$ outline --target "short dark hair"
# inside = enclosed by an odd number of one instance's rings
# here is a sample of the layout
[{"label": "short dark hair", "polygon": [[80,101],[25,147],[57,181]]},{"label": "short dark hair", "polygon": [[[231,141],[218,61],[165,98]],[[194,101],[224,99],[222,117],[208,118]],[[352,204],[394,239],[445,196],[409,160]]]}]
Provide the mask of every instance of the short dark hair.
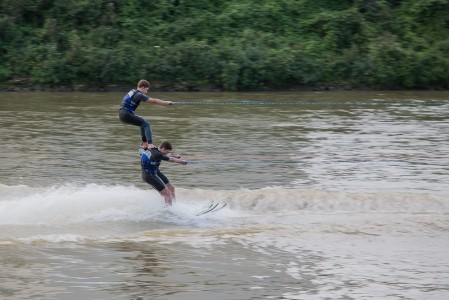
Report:
[{"label": "short dark hair", "polygon": [[148,87],[150,87],[150,83],[146,80],[143,79],[139,81],[137,85],[137,88],[146,87],[150,88]]},{"label": "short dark hair", "polygon": [[166,141],[163,141],[160,145],[159,147],[162,148],[169,150],[172,150],[172,146],[170,142]]}]

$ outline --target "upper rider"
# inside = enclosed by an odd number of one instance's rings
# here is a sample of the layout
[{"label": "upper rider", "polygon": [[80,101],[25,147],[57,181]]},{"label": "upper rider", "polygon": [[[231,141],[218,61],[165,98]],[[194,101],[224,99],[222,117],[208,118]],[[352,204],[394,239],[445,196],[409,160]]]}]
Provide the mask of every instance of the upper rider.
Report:
[{"label": "upper rider", "polygon": [[135,111],[142,101],[148,104],[173,105],[174,103],[170,101],[166,101],[155,98],[152,98],[146,95],[150,87],[150,83],[146,80],[140,80],[137,85],[137,89],[133,89],[126,94],[120,106],[119,114],[119,118],[122,123],[134,125],[140,127],[142,142],[142,148],[146,149],[150,149],[154,147],[152,143],[152,129],[150,123],[141,117],[135,114]]}]

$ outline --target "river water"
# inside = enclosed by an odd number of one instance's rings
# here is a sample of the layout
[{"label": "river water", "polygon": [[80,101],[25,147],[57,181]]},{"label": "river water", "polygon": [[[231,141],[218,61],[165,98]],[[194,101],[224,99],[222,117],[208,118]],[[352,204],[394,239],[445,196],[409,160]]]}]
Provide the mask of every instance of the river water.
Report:
[{"label": "river water", "polygon": [[[449,292],[449,143],[449,92],[363,92],[189,93],[156,93],[151,96],[177,102],[175,106],[141,105],[136,112],[152,123],[155,144],[169,139],[175,150],[191,163],[184,165],[163,163],[161,168],[177,189],[177,203],[168,209],[157,193],[141,181],[138,151],[139,128],[119,123],[117,114],[122,93],[0,93],[0,298],[11,299],[393,299],[447,299]],[[196,212],[211,201],[228,203],[227,208],[197,217]]]}]

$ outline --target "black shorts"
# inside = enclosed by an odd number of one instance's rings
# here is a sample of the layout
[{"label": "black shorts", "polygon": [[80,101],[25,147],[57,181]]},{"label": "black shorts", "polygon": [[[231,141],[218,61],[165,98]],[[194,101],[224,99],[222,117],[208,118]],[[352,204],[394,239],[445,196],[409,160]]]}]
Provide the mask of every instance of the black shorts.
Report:
[{"label": "black shorts", "polygon": [[161,172],[157,170],[157,173],[151,173],[144,171],[143,170],[142,175],[142,180],[147,183],[151,185],[154,189],[158,190],[159,192],[163,190],[169,182],[168,178]]}]

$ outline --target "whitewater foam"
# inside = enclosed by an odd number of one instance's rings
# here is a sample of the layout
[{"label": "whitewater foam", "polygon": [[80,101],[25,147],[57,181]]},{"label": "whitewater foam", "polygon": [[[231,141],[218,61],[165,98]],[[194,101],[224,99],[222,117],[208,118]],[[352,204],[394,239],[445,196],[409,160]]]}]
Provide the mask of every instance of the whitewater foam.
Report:
[{"label": "whitewater foam", "polygon": [[44,188],[32,188],[25,186],[0,186],[0,225],[14,224],[18,225],[37,224],[58,224],[113,221],[160,221],[182,225],[201,224],[195,216],[195,212],[208,201],[224,202],[228,203],[228,207],[220,213],[205,216],[202,218],[225,218],[255,214],[273,214],[299,211],[338,212],[342,211],[357,212],[449,212],[449,197],[440,194],[394,193],[358,193],[289,189],[275,187],[252,190],[247,189],[229,190],[177,189],[178,202],[172,207],[166,208],[158,193],[153,190],[141,189],[135,186],[89,184],[80,186],[73,185],[55,186]]},{"label": "whitewater foam", "polygon": [[[104,221],[131,220],[138,221],[144,219],[163,208],[157,194],[129,186],[105,186],[93,184],[82,186],[75,186],[71,185],[51,187],[39,190],[34,193],[26,193],[22,196],[12,195],[8,189],[3,186],[2,191],[6,189],[6,193],[2,193],[0,199],[0,224],[60,224],[93,221]],[[17,186],[10,188],[16,190]]]}]

